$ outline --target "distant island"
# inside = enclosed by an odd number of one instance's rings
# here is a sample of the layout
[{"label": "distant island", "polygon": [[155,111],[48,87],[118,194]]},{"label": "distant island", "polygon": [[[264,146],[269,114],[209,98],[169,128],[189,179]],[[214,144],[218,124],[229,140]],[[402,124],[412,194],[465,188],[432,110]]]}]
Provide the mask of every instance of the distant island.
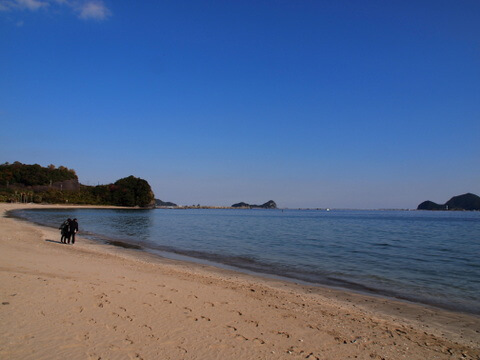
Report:
[{"label": "distant island", "polygon": [[261,205],[251,205],[244,202],[237,203],[232,205],[231,207],[234,208],[248,208],[252,209],[256,208],[263,209],[276,209],[277,207],[276,203],[272,200],[269,201]]},{"label": "distant island", "polygon": [[242,202],[235,204],[231,206],[215,206],[199,205],[201,204],[195,205],[178,205],[172,202],[165,202],[159,199],[155,199],[155,208],[165,208],[188,209],[277,209],[276,203],[272,200],[269,201],[261,205],[253,205]]},{"label": "distant island", "polygon": [[466,194],[455,196],[448,201],[444,204],[438,204],[434,202],[430,201],[425,201],[418,205],[417,210],[461,210],[476,211],[480,210],[480,197],[474,194],[470,193],[466,193]]},{"label": "distant island", "polygon": [[165,202],[159,199],[155,199],[155,206],[158,207],[178,207],[178,205],[172,202]]},{"label": "distant island", "polygon": [[48,167],[43,167],[37,164],[23,164],[17,161],[12,164],[8,163],[0,164],[0,202],[11,202],[61,204],[106,205],[133,207],[153,207],[155,203],[153,191],[147,181],[132,175],[118,180],[112,184],[92,186],[80,184],[75,170],[62,166],[49,165]]}]

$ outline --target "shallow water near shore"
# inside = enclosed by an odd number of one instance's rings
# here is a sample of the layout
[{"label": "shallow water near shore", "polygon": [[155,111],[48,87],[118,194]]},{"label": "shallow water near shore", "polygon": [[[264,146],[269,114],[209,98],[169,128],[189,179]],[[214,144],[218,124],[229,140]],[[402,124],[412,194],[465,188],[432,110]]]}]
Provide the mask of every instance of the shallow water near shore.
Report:
[{"label": "shallow water near shore", "polygon": [[116,245],[131,247],[171,257],[185,256],[214,264],[232,266],[236,268],[319,284],[334,286],[413,301],[480,315],[480,212],[366,211],[336,210],[328,211],[298,210],[196,210],[158,209],[154,210],[82,209],[40,209],[14,211],[16,216],[48,226],[58,227],[67,217],[78,218],[82,236]]}]

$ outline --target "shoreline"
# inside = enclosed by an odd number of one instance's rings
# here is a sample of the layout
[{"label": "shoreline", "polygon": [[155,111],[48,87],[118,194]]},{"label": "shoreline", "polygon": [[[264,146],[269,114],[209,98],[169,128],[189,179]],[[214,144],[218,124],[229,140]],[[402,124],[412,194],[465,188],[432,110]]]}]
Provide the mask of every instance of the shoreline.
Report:
[{"label": "shoreline", "polygon": [[[480,317],[401,301],[318,286],[310,286],[199,264],[163,258],[148,253],[96,243],[79,236],[75,246],[65,246],[57,241],[59,231],[4,216],[7,210],[47,207],[28,204],[0,204],[0,264],[2,305],[0,309],[5,320],[0,327],[0,357],[14,359],[71,358],[111,358],[123,354],[123,358],[156,358],[156,354],[162,358],[206,359],[219,358],[260,358],[264,359],[293,358],[328,359],[359,358],[408,358],[413,359],[462,357],[468,359],[480,359]],[[48,339],[51,343],[46,347],[50,352],[42,350]],[[67,208],[74,207],[60,205],[52,208]]]},{"label": "shoreline", "polygon": [[[343,278],[328,277],[312,279],[310,273],[291,272],[284,269],[282,275],[263,263],[250,260],[246,263],[241,261],[235,256],[221,256],[214,254],[197,251],[183,251],[179,249],[152,245],[130,239],[124,239],[98,233],[82,232],[83,236],[93,241],[123,248],[141,251],[163,258],[204,265],[260,277],[269,278],[301,285],[331,289],[398,301],[430,307],[436,309],[461,313],[469,315],[480,316],[480,308],[474,305],[466,305],[450,304],[448,299],[437,301],[425,297],[421,297],[387,288],[377,288]],[[112,206],[66,205],[47,205],[24,204],[25,208],[20,210],[36,209],[67,209],[71,208],[98,209],[146,210]],[[11,210],[6,213],[13,218],[57,230],[56,226],[48,225],[15,214],[15,210]],[[34,206],[29,208],[28,205]]]}]

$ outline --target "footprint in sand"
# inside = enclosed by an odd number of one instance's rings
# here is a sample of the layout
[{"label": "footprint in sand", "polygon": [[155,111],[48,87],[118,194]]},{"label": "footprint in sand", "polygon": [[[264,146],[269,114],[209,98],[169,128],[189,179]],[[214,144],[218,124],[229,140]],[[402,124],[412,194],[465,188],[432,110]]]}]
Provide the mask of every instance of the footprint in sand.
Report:
[{"label": "footprint in sand", "polygon": [[265,341],[259,338],[255,338],[254,340],[253,338],[253,342],[258,345],[262,345],[265,344]]},{"label": "footprint in sand", "polygon": [[246,341],[249,339],[245,337],[242,335],[238,334],[234,337],[238,340],[241,340]]},{"label": "footprint in sand", "polygon": [[236,332],[237,330],[237,328],[233,326],[227,325],[227,327],[228,329],[233,331]]},{"label": "footprint in sand", "polygon": [[99,308],[102,308],[106,305],[110,304],[110,301],[106,300],[105,300],[99,304],[98,305]]},{"label": "footprint in sand", "polygon": [[177,349],[184,353],[187,353],[188,352],[185,348],[177,346]]},{"label": "footprint in sand", "polygon": [[290,347],[286,350],[286,353],[291,354],[297,353],[298,355],[302,355],[306,352],[304,351],[299,349],[299,348],[292,346]]}]

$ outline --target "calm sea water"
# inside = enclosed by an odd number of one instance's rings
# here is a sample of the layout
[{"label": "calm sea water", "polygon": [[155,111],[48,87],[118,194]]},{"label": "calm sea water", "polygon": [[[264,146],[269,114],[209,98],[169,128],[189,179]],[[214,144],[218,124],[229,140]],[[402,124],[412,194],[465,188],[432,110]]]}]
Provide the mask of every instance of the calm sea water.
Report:
[{"label": "calm sea water", "polygon": [[77,209],[59,210],[17,210],[16,215],[41,224],[58,227],[66,217],[78,217],[81,235],[105,242],[118,241],[141,246],[143,250],[164,254],[180,254],[238,268],[262,273],[279,275],[288,278],[390,296],[480,315],[480,212],[368,211],[248,210],[134,210]]}]

